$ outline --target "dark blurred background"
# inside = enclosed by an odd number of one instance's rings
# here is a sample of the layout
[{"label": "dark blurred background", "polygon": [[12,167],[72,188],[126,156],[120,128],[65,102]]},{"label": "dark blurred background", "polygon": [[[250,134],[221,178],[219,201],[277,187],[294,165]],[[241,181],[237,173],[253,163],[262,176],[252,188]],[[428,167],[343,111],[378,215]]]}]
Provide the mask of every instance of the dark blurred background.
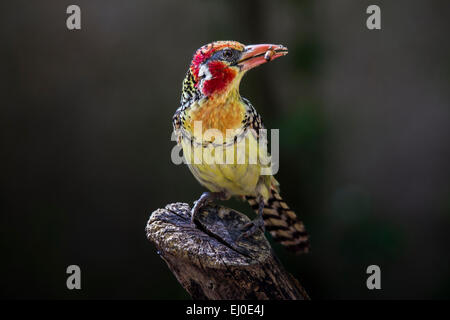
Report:
[{"label": "dark blurred background", "polygon": [[[294,257],[275,244],[275,249],[286,268],[298,278],[313,299],[450,298],[450,95],[449,1],[176,1],[79,1],[3,1],[0,7],[1,110],[0,114],[1,174],[0,290],[2,298],[113,298],[168,299],[189,298],[145,237],[144,227],[152,211],[173,201],[193,202],[203,190],[186,167],[171,163],[171,118],[179,102],[181,83],[196,48],[214,40],[236,40],[246,44],[279,43],[289,46],[289,56],[251,71],[242,82],[241,91],[261,113],[267,128],[280,128],[280,170],[277,176],[285,198],[304,220],[311,235],[313,253]],[[69,32],[66,27],[66,7],[72,3],[82,7],[82,30]],[[381,6],[382,31],[371,31],[366,28],[366,7],[372,3]],[[78,264],[82,271],[82,291],[66,289],[66,266]],[[366,268],[373,263],[381,266],[381,290],[369,291],[366,287]],[[229,205],[250,213],[249,207],[234,200]]]}]

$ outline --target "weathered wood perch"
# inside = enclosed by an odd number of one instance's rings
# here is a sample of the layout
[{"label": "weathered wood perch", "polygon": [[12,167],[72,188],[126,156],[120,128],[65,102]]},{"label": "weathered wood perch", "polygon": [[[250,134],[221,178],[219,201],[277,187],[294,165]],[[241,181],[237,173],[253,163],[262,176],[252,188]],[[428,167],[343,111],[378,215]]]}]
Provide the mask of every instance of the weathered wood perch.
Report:
[{"label": "weathered wood perch", "polygon": [[174,203],[153,212],[146,227],[147,238],[154,243],[160,255],[181,284],[194,299],[293,299],[300,300],[309,299],[307,294],[296,279],[284,269],[262,232],[257,232],[254,236],[237,241],[244,224],[248,222],[249,218],[243,214],[222,206],[212,205],[201,211],[196,227],[190,224],[190,209],[187,203]]}]

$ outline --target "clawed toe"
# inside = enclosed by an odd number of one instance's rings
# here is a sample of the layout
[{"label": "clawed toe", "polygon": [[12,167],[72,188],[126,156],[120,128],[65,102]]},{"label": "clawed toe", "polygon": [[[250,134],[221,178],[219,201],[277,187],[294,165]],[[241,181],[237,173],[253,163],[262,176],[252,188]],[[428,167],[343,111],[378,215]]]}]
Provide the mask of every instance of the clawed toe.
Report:
[{"label": "clawed toe", "polygon": [[199,201],[195,201],[192,209],[191,210],[191,224],[195,225],[194,224],[196,223],[194,221],[197,215],[200,211],[200,210],[205,204],[198,200]]},{"label": "clawed toe", "polygon": [[247,223],[246,223],[242,229],[244,232],[239,236],[237,240],[241,240],[242,238],[246,238],[250,237],[255,234],[258,230],[261,230],[264,234],[265,230],[264,225],[264,221],[261,219],[256,219]]},{"label": "clawed toe", "polygon": [[221,199],[226,198],[226,195],[222,192],[204,192],[197,201],[194,201],[192,210],[191,211],[191,222],[194,226],[194,221],[196,217],[196,216],[203,207],[215,199]]}]

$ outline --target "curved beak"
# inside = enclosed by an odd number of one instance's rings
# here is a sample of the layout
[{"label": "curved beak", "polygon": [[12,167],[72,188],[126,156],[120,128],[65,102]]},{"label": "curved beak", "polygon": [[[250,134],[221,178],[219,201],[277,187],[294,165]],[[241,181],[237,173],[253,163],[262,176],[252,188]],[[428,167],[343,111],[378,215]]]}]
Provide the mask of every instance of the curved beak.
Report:
[{"label": "curved beak", "polygon": [[241,69],[243,71],[249,70],[255,67],[285,55],[288,53],[288,49],[282,45],[266,44],[259,44],[255,45],[250,45],[245,47],[240,59],[237,64]]}]

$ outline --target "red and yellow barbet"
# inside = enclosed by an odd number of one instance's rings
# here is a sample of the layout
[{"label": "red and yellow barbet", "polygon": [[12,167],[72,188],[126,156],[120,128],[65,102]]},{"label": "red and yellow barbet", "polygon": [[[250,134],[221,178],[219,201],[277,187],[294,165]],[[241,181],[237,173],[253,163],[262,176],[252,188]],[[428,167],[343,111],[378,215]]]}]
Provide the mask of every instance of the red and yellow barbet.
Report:
[{"label": "red and yellow barbet", "polygon": [[[174,129],[191,171],[198,181],[209,190],[201,196],[192,209],[192,222],[202,206],[215,199],[225,200],[233,196],[244,197],[259,216],[245,227],[242,236],[250,236],[260,228],[269,231],[274,240],[279,242],[287,248],[297,253],[309,251],[309,240],[303,224],[280,196],[278,182],[272,175],[262,174],[262,170],[268,163],[259,157],[256,162],[248,161],[252,154],[267,155],[267,140],[259,134],[263,126],[260,116],[248,100],[239,95],[239,84],[244,74],[252,68],[287,54],[287,48],[280,45],[263,44],[246,46],[236,41],[217,41],[204,46],[196,51],[183,83],[180,108],[178,108],[173,118]],[[234,162],[219,163],[212,161],[219,148],[234,151]],[[204,133],[213,128],[227,138],[219,143],[214,137],[207,138]],[[195,128],[200,122],[201,130]]]}]

